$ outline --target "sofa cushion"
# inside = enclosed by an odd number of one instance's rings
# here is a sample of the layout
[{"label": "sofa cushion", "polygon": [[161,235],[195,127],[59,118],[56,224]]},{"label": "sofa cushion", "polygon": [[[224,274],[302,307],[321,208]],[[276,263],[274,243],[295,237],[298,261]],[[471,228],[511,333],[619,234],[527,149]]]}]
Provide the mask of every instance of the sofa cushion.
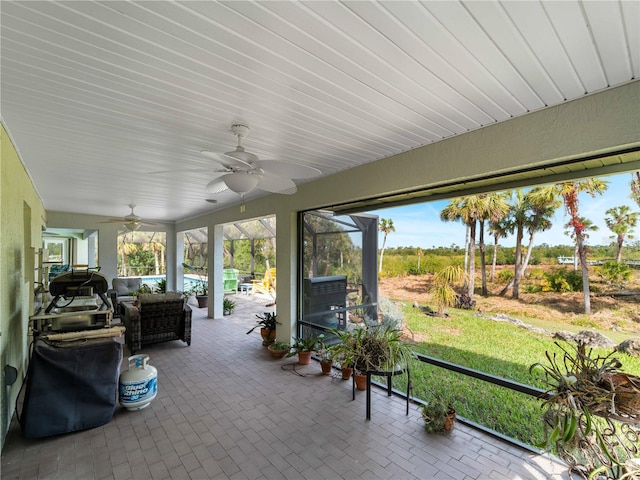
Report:
[{"label": "sofa cushion", "polygon": [[161,294],[141,294],[139,297],[139,303],[152,303],[173,302],[183,300],[183,295],[179,292],[169,292]]},{"label": "sofa cushion", "polygon": [[112,287],[116,292],[118,296],[128,296],[131,292],[139,290],[142,284],[141,278],[135,277],[120,277],[112,279]]}]

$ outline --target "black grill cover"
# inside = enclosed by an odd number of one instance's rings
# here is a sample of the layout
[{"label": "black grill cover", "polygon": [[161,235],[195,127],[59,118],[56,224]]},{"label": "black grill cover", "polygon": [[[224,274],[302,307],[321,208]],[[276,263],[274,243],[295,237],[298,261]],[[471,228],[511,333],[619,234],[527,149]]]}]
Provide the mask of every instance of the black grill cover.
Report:
[{"label": "black grill cover", "polygon": [[20,422],[24,437],[35,438],[88,429],[111,422],[117,401],[119,370],[122,360],[122,345],[112,339],[96,339],[72,342],[48,343],[38,338],[35,343],[28,371],[27,383]]}]

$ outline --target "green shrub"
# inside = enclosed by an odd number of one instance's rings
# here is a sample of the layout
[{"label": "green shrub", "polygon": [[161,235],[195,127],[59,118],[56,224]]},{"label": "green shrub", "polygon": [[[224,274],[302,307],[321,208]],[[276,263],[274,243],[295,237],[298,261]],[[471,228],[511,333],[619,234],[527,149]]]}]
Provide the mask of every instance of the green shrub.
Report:
[{"label": "green shrub", "polygon": [[498,280],[504,283],[510,282],[514,277],[514,271],[510,269],[505,269],[498,272],[497,276]]},{"label": "green shrub", "polygon": [[568,270],[564,268],[557,268],[544,274],[544,277],[541,281],[541,287],[543,292],[555,292],[559,293],[568,292],[582,291],[582,277],[580,273],[572,270]]},{"label": "green shrub", "polygon": [[527,274],[527,278],[534,280],[540,280],[544,278],[545,273],[543,269],[541,268],[534,268],[529,270]]},{"label": "green shrub", "polygon": [[524,287],[524,291],[527,293],[538,293],[542,292],[542,286],[539,284],[534,284],[526,284]]},{"label": "green shrub", "polygon": [[598,268],[598,275],[609,285],[613,285],[619,287],[623,287],[626,282],[631,278],[632,272],[630,268],[626,264],[613,261],[608,261]]}]

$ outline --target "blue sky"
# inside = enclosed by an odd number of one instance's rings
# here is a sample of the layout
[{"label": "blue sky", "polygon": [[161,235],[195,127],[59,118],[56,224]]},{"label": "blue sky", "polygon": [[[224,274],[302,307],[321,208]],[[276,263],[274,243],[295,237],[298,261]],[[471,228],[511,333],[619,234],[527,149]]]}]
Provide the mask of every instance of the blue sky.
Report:
[{"label": "blue sky", "polygon": [[[382,218],[392,219],[396,230],[387,236],[387,247],[412,247],[431,248],[435,246],[450,246],[454,243],[460,247],[464,246],[465,227],[460,222],[442,222],[439,218],[440,212],[450,201],[438,201],[408,206],[377,210],[370,212]],[[638,205],[629,197],[631,174],[627,173],[602,178],[608,182],[608,189],[603,195],[592,198],[586,193],[579,194],[580,213],[599,227],[598,231],[590,233],[588,245],[608,245],[611,241],[610,236],[614,234],[607,228],[604,220],[606,210],[615,206],[626,205],[634,211],[640,211]],[[537,232],[534,241],[534,246],[544,243],[551,245],[572,244],[571,239],[564,234],[566,219],[564,207],[560,207],[556,213],[552,228],[544,232]],[[500,240],[501,246],[515,246],[515,236]],[[635,240],[640,239],[640,227],[636,227],[634,234]],[[493,244],[493,237],[487,236],[484,241],[489,244]],[[382,234],[380,234],[379,245],[382,246]]]}]

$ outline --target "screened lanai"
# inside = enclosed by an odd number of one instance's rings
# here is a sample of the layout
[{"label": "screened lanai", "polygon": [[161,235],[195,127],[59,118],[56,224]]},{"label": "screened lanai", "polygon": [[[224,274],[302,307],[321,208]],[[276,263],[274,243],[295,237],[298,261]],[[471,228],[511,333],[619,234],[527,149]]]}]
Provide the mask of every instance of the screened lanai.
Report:
[{"label": "screened lanai", "polygon": [[[276,233],[275,216],[266,217],[225,224],[223,228],[224,246],[224,268],[234,268],[239,270],[241,276],[254,278],[262,275],[268,269],[267,265],[275,266],[275,237]],[[208,243],[208,229],[204,227],[184,232],[185,246],[189,251],[203,251],[203,246]]]}]

